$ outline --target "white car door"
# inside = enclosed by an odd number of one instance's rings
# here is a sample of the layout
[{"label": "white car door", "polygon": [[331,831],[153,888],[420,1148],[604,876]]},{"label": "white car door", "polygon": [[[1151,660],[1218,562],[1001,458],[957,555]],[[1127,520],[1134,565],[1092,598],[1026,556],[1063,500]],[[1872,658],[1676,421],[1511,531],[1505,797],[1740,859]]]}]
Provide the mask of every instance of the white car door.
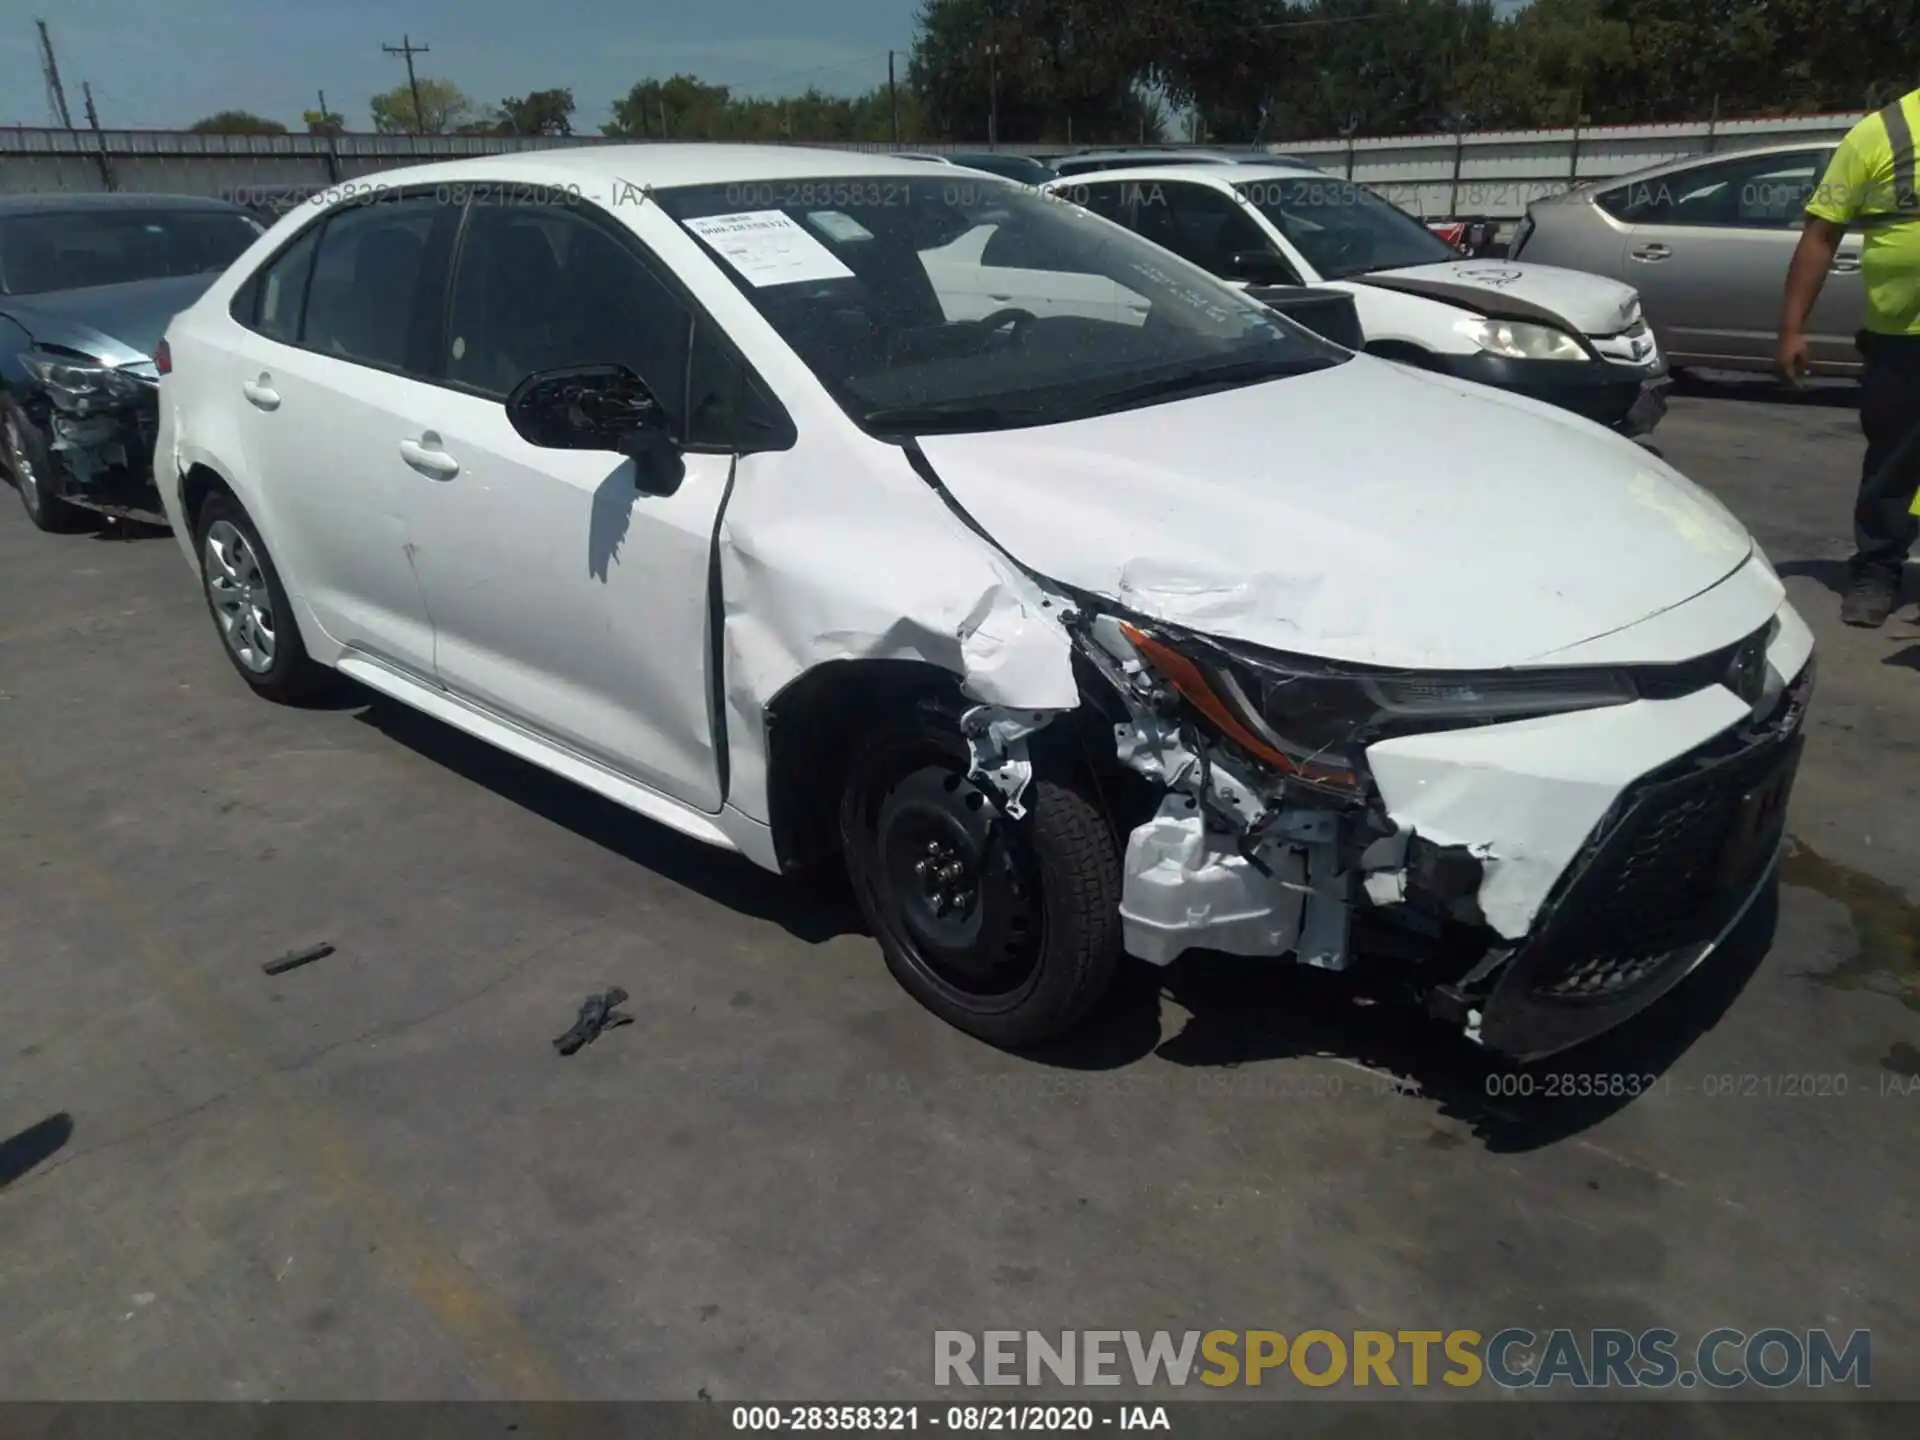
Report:
[{"label": "white car door", "polygon": [[415,377],[423,329],[439,306],[439,262],[455,218],[429,194],[342,206],[265,268],[242,323],[252,322],[233,380],[244,445],[260,515],[295,600],[337,642],[425,678],[434,672],[434,633],[410,557],[410,512],[424,481],[404,464],[395,446],[417,426],[422,403],[437,392]]},{"label": "white car door", "polygon": [[730,454],[676,453],[677,482],[640,481],[634,461],[610,452],[535,448],[514,431],[502,401],[528,373],[566,366],[617,361],[636,371],[683,427],[689,403],[724,388],[728,361],[745,371],[623,227],[588,204],[490,206],[474,203],[457,257],[438,386],[407,437],[445,468],[416,513],[416,563],[436,629],[438,677],[447,690],[643,784],[710,813],[722,808],[710,680],[710,568],[716,528],[735,458]]}]

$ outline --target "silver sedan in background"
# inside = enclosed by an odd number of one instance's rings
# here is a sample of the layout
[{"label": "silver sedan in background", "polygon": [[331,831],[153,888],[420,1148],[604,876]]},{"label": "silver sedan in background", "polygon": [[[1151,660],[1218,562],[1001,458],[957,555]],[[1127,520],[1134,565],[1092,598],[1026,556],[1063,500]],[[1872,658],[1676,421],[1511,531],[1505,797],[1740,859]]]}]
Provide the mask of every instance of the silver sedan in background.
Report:
[{"label": "silver sedan in background", "polygon": [[[1800,232],[1805,206],[1825,173],[1834,145],[1802,142],[1691,158],[1591,183],[1531,205],[1510,247],[1510,256],[1615,277],[1634,287],[1671,365],[1748,370],[1770,370],[1786,272]],[[1833,270],[1809,321],[1811,374],[1855,375],[1861,367],[1853,341],[1865,315],[1858,235],[1848,235],[1834,259]]]}]

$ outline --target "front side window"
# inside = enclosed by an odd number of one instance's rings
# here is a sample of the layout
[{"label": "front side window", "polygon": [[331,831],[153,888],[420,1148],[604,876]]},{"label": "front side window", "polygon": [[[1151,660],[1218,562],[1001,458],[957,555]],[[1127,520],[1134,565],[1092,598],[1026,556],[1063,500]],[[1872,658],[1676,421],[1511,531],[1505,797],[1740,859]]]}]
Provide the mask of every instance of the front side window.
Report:
[{"label": "front side window", "polygon": [[444,374],[450,382],[493,398],[503,398],[534,372],[586,364],[621,364],[639,376],[665,412],[674,434],[693,445],[722,448],[733,443],[753,443],[756,433],[771,428],[765,395],[709,320],[682,300],[631,242],[576,201],[529,205],[489,205],[474,202],[456,271],[445,341]]},{"label": "front side window", "polygon": [[1168,253],[1057,198],[984,177],[927,178],[887,175],[669,188],[653,197],[696,238],[855,421],[877,434],[1044,424],[1339,364],[1349,356]]},{"label": "front side window", "polygon": [[1826,152],[1816,150],[1761,156],[1736,157],[1617,186],[1594,197],[1596,203],[1614,217],[1631,224],[1706,227],[1776,228],[1797,225],[1825,167]]},{"label": "front side window", "polygon": [[1134,187],[1133,224],[1139,234],[1218,276],[1230,276],[1234,273],[1233,256],[1247,252],[1267,253],[1272,249],[1261,227],[1228,195],[1201,184],[1149,182]]},{"label": "front side window", "polygon": [[216,272],[224,269],[261,235],[263,227],[242,213],[214,210],[181,210],[141,207],[122,210],[82,210],[18,214],[0,219],[0,293],[23,295]]},{"label": "front side window", "polygon": [[408,369],[415,338],[431,299],[421,283],[434,224],[442,209],[430,195],[349,205],[335,212],[324,224],[308,287],[301,344],[332,357],[398,370]]},{"label": "front side window", "polygon": [[1056,197],[1068,200],[1112,222],[1127,224],[1127,196],[1138,187],[1119,181],[1106,181],[1089,184],[1078,183],[1056,187],[1051,193]]},{"label": "front side window", "polygon": [[1461,257],[1422,223],[1364,187],[1329,175],[1278,177],[1242,183],[1236,187],[1297,250],[1322,279],[1339,279],[1369,272],[1456,260]]}]

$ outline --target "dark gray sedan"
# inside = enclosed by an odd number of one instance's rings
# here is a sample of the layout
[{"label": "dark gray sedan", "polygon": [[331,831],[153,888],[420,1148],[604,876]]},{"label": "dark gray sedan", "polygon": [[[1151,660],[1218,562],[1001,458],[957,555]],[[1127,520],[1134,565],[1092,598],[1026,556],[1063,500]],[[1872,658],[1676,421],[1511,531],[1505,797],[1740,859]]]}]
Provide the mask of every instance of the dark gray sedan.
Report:
[{"label": "dark gray sedan", "polygon": [[62,530],[80,524],[89,512],[150,517],[159,514],[150,492],[157,389],[154,353],[171,317],[190,304],[264,229],[238,205],[198,197],[59,193],[0,197],[0,468],[17,489],[29,517],[43,530]]}]

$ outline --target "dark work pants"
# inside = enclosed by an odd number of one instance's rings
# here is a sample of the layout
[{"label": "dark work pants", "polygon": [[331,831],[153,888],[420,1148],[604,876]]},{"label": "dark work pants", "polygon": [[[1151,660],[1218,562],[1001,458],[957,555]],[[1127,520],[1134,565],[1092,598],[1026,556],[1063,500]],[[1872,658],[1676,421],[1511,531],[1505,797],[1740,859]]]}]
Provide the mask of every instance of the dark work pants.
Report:
[{"label": "dark work pants", "polygon": [[1862,332],[1857,341],[1864,360],[1860,414],[1867,445],[1861,485],[1856,504],[1854,573],[1879,570],[1899,573],[1920,529],[1920,520],[1910,510],[1920,479],[1920,335],[1894,336]]}]

